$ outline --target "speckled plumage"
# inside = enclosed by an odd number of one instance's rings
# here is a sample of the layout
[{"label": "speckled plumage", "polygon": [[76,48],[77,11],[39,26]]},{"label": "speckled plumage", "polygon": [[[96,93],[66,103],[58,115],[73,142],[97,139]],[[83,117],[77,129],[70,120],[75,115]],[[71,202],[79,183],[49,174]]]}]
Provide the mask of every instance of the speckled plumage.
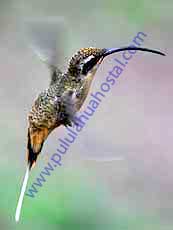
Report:
[{"label": "speckled plumage", "polygon": [[66,73],[62,73],[60,70],[55,67],[51,67],[51,81],[49,87],[45,90],[39,94],[33,105],[28,117],[29,122],[28,135],[30,135],[30,140],[32,149],[32,153],[28,152],[28,160],[31,166],[36,160],[37,156],[40,152],[44,141],[52,130],[60,125],[71,125],[72,122],[74,122],[73,118],[75,114],[81,107],[88,93],[95,71],[89,75],[85,75],[81,74],[82,69],[84,60],[91,55],[95,57],[99,57],[106,49],[90,48],[82,48],[70,59],[69,66]]}]

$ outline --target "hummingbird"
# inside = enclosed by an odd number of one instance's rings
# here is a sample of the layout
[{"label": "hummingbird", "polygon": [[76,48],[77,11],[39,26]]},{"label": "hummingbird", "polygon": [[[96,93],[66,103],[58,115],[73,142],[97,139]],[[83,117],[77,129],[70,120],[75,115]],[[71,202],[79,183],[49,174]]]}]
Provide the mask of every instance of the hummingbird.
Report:
[{"label": "hummingbird", "polygon": [[51,78],[48,88],[42,91],[38,96],[34,102],[28,116],[27,145],[26,149],[27,163],[26,171],[23,182],[16,210],[15,219],[17,223],[19,221],[23,200],[30,172],[34,166],[43,147],[45,141],[51,132],[60,126],[71,126],[74,124],[78,125],[78,121],[76,121],[75,116],[83,104],[88,94],[96,72],[104,59],[109,55],[128,50],[136,50],[153,53],[165,56],[165,54],[159,51],[151,49],[138,47],[128,47],[116,48],[98,48],[92,47],[86,48],[82,48],[75,53],[70,60],[66,71],[62,72],[55,64],[48,64]]}]

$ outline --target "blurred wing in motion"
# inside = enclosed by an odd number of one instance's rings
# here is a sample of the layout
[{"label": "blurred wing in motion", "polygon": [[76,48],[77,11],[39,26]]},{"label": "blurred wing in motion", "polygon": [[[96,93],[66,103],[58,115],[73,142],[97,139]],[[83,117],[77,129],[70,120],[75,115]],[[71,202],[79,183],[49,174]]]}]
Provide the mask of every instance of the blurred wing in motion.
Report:
[{"label": "blurred wing in motion", "polygon": [[59,17],[46,17],[42,18],[35,18],[28,20],[25,21],[24,24],[25,35],[31,47],[37,55],[43,62],[47,63],[49,67],[54,66],[58,66],[56,65],[60,63],[64,53],[63,50],[64,45],[63,44],[65,33],[65,23],[63,19]]}]

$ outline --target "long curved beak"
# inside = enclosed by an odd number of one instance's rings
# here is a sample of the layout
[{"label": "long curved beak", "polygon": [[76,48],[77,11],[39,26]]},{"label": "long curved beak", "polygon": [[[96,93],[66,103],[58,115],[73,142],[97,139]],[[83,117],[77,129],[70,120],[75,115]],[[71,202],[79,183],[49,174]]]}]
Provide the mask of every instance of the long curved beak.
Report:
[{"label": "long curved beak", "polygon": [[105,49],[105,54],[104,52],[103,57],[105,57],[111,54],[116,53],[123,51],[130,50],[137,50],[142,51],[149,52],[157,54],[164,56],[166,56],[165,54],[159,51],[151,49],[139,47],[129,47],[131,46],[127,47],[117,48]]}]

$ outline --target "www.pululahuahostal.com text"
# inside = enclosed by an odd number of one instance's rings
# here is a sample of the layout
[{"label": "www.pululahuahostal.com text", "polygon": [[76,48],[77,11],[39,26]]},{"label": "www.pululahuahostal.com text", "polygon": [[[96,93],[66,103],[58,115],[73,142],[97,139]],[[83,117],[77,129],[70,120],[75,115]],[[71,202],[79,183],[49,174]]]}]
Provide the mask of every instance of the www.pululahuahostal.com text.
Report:
[{"label": "www.pululahuahostal.com text", "polygon": [[[56,166],[62,166],[62,160],[63,154],[66,154],[70,147],[75,141],[75,140],[86,124],[99,106],[102,101],[113,87],[118,79],[121,75],[131,59],[136,54],[137,50],[128,50],[123,52],[122,53],[122,57],[118,59],[119,58],[112,58],[113,64],[113,69],[109,70],[107,75],[103,81],[100,86],[100,91],[95,92],[90,94],[90,99],[88,104],[85,109],[80,115],[81,116],[76,117],[78,125],[73,125],[73,128],[66,127],[67,132],[67,136],[63,138],[59,138],[59,147],[57,148],[57,152],[51,155],[50,160],[44,168],[28,190],[24,195],[34,198],[38,192],[38,188],[42,187],[46,181],[45,176],[50,176],[53,171],[58,167]],[[138,32],[136,36],[134,37],[132,43],[128,46],[133,47],[140,47],[144,41],[144,37],[148,35],[142,32]]]}]

